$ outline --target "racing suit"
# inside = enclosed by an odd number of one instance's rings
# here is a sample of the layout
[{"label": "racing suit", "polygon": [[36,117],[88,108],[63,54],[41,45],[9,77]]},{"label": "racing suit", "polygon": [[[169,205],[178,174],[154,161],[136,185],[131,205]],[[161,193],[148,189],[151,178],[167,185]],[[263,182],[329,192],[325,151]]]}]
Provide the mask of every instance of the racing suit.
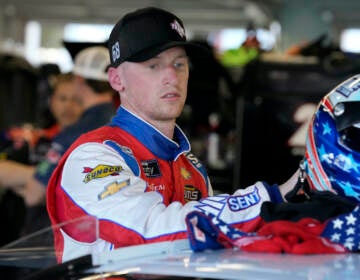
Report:
[{"label": "racing suit", "polygon": [[[268,200],[282,201],[278,187],[269,187],[262,183],[258,183],[243,190],[239,190],[231,196],[225,194],[213,196],[212,188],[204,167],[190,151],[189,141],[179,127],[175,126],[174,141],[169,139],[148,123],[129,112],[121,106],[109,125],[83,135],[74,143],[61,159],[50,180],[47,191],[47,207],[53,225],[84,217],[95,217],[97,222],[92,229],[83,225],[77,227],[75,222],[54,229],[55,245],[58,261],[65,261],[84,254],[95,253],[131,245],[188,238],[184,217],[191,211],[196,210],[214,213],[225,222],[239,224],[245,230],[250,230],[260,222],[259,214],[261,203]],[[94,229],[99,228],[98,234]]]}]

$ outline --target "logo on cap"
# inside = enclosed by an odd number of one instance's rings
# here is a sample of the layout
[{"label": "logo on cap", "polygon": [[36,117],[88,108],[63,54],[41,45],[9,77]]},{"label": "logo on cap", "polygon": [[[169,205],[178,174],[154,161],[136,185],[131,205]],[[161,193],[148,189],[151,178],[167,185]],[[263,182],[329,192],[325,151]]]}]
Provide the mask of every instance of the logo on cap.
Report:
[{"label": "logo on cap", "polygon": [[177,31],[180,36],[180,37],[184,38],[185,36],[185,31],[183,27],[181,26],[177,20],[174,20],[170,25],[173,30]]},{"label": "logo on cap", "polygon": [[119,42],[115,42],[117,43],[113,44],[112,49],[112,61],[115,62],[116,62],[116,60],[120,58],[120,51]]}]

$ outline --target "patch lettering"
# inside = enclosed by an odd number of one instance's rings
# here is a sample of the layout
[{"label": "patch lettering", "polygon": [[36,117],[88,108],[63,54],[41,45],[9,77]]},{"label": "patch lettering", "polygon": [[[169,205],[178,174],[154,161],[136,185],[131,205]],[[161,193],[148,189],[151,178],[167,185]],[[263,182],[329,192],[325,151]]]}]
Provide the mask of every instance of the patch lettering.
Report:
[{"label": "patch lettering", "polygon": [[185,31],[184,29],[177,20],[174,20],[170,25],[173,30],[177,31],[177,33],[181,36],[179,37],[185,38]]},{"label": "patch lettering", "polygon": [[186,156],[189,160],[195,167],[199,169],[202,168],[202,164],[195,155],[189,152],[186,155]]},{"label": "patch lettering", "polygon": [[349,97],[353,92],[357,91],[360,87],[360,82],[358,82],[354,84],[354,81],[351,81],[347,83],[340,86],[336,89],[336,93],[337,92],[341,94],[346,97]]},{"label": "patch lettering", "polygon": [[201,199],[201,192],[195,187],[191,185],[185,185],[184,190],[184,199],[186,202],[193,201],[197,201]]},{"label": "patch lettering", "polygon": [[230,210],[235,212],[243,210],[255,205],[259,203],[260,201],[260,197],[259,192],[257,187],[255,187],[254,191],[244,195],[235,196],[231,196],[227,199],[227,203],[229,207]]},{"label": "patch lettering", "polygon": [[151,178],[161,177],[161,174],[159,165],[157,160],[155,159],[151,159],[153,160],[149,160],[141,161],[141,163],[144,173],[146,177]]},{"label": "patch lettering", "polygon": [[116,62],[120,57],[120,49],[119,42],[117,42],[113,44],[112,47],[112,58],[113,62]]},{"label": "patch lettering", "polygon": [[166,187],[164,184],[156,185],[152,183],[150,185],[149,183],[147,187],[149,191],[165,191]]},{"label": "patch lettering", "polygon": [[99,165],[94,168],[86,167],[84,167],[83,172],[83,173],[87,173],[84,179],[83,180],[84,183],[87,183],[94,179],[103,178],[109,176],[115,176],[119,174],[123,169],[123,167],[121,166],[100,165]]}]

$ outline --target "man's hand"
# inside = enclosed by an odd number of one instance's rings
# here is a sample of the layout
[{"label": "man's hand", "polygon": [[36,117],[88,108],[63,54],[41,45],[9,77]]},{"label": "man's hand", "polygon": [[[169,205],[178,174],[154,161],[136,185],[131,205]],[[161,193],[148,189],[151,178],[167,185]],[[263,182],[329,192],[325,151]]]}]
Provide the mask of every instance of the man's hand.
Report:
[{"label": "man's hand", "polygon": [[21,196],[23,196],[26,206],[31,207],[31,206],[35,206],[43,204],[45,204],[46,190],[46,186],[45,186],[34,178],[31,178],[25,185],[23,189],[20,193]]},{"label": "man's hand", "polygon": [[300,170],[298,169],[286,182],[280,185],[279,184],[279,189],[281,194],[285,201],[285,195],[295,187],[297,183],[299,176]]}]

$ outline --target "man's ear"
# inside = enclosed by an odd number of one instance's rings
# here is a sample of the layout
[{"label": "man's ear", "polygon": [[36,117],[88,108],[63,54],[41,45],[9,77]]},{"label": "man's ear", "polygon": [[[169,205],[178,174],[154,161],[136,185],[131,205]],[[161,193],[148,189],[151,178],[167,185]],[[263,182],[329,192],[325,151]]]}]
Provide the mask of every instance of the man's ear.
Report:
[{"label": "man's ear", "polygon": [[122,92],[124,89],[124,87],[121,78],[119,74],[119,72],[116,68],[110,67],[108,70],[108,74],[109,82],[113,89],[114,89],[118,92]]}]

